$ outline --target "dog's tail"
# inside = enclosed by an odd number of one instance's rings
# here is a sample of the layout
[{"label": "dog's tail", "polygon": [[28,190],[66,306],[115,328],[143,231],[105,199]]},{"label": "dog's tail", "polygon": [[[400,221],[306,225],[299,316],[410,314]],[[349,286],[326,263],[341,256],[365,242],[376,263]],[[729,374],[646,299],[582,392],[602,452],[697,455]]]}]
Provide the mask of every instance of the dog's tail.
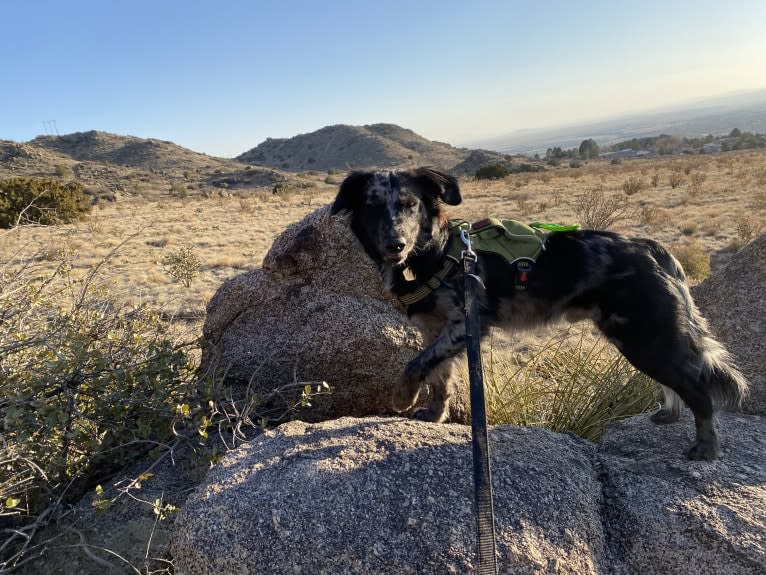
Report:
[{"label": "dog's tail", "polygon": [[716,340],[711,335],[705,335],[701,339],[702,354],[701,379],[705,387],[719,406],[731,409],[739,409],[743,401],[749,393],[749,385],[746,378],[735,365],[731,354]]},{"label": "dog's tail", "polygon": [[738,410],[749,392],[749,384],[747,379],[739,370],[733,357],[711,333],[706,319],[702,316],[692,298],[687,286],[684,282],[680,287],[685,300],[689,318],[690,332],[694,345],[697,349],[699,359],[700,379],[704,389],[708,391],[716,404],[721,407]]}]

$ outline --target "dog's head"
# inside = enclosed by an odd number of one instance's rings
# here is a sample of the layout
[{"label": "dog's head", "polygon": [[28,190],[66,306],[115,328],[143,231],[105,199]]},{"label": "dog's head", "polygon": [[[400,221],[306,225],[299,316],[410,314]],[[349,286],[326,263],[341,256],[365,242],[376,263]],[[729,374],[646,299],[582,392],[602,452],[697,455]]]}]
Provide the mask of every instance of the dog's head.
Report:
[{"label": "dog's head", "polygon": [[452,176],[427,168],[418,168],[413,170],[390,172],[383,171],[351,172],[343,182],[332,208],[333,214],[346,210],[351,212],[351,227],[370,257],[377,262],[392,266],[403,265],[407,258],[415,249],[422,250],[433,239],[435,231],[443,228],[446,222],[441,208],[443,204],[457,205],[462,201],[457,180]]}]

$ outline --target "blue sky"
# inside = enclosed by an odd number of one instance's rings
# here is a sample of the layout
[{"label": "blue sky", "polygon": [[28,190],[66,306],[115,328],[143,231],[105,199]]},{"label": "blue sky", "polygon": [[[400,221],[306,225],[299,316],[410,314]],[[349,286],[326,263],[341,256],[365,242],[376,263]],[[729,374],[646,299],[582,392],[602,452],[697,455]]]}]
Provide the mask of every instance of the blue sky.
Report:
[{"label": "blue sky", "polygon": [[92,129],[168,140],[210,155],[235,156],[269,137],[289,137],[331,124],[397,123],[426,137],[458,145],[520,129],[554,126],[658,107],[734,91],[766,88],[766,2],[759,0],[637,1],[369,0],[0,0],[0,79],[0,138],[23,142],[45,132],[51,119],[61,134]]}]

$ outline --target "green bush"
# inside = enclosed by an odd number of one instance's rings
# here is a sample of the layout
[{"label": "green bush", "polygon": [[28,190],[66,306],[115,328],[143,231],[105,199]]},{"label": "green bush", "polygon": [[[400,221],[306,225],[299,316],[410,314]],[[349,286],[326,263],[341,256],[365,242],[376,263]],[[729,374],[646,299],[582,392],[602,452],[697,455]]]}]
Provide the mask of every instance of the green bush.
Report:
[{"label": "green bush", "polygon": [[509,170],[500,164],[493,164],[478,168],[475,173],[475,177],[478,179],[501,179],[509,175]]},{"label": "green bush", "polygon": [[55,272],[47,274],[30,263],[17,272],[0,267],[0,457],[0,526],[5,534],[0,549],[0,566],[11,566],[22,557],[36,531],[54,518],[62,503],[74,501],[105,478],[156,449],[161,451],[176,429],[185,430],[201,407],[188,348],[192,342],[179,342],[166,323],[145,307],[127,309],[118,306],[106,290],[95,286],[93,273],[83,278],[72,278],[64,261]]},{"label": "green bush", "polygon": [[92,207],[90,197],[85,193],[84,188],[79,182],[62,183],[53,180],[18,177],[0,181],[0,228],[10,228],[18,224],[33,223],[47,225],[70,222],[81,218],[90,213]]}]

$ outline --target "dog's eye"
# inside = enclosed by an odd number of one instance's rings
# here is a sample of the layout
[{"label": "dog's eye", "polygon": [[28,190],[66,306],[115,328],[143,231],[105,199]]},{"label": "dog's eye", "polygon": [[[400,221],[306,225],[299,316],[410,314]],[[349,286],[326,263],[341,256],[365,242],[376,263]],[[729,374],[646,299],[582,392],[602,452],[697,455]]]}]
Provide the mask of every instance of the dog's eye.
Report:
[{"label": "dog's eye", "polygon": [[399,209],[407,208],[405,209],[410,209],[414,208],[417,204],[417,199],[409,197],[411,198],[403,198],[399,200],[398,205]]}]

